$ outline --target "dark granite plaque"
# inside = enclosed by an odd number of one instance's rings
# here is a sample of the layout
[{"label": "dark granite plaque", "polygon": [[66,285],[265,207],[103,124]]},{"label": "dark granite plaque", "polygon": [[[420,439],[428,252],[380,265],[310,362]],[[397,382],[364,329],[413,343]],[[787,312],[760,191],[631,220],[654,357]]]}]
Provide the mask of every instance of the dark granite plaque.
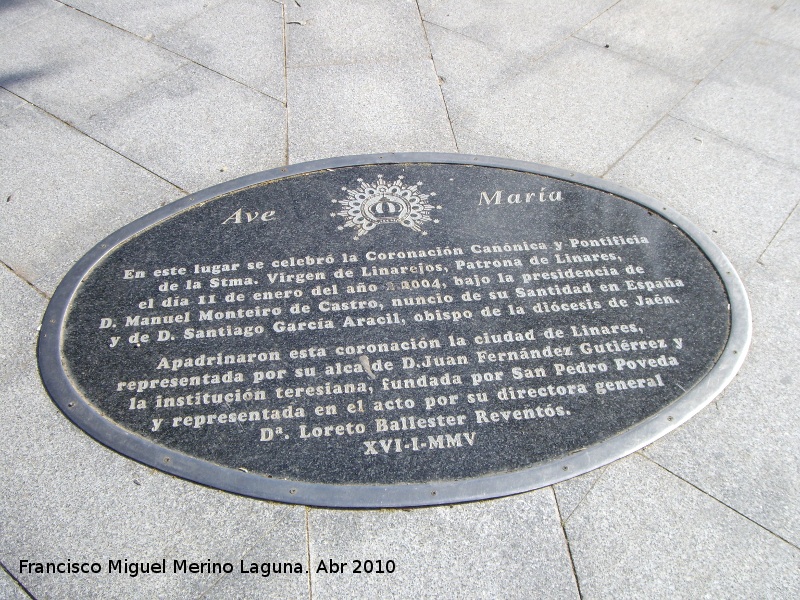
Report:
[{"label": "dark granite plaque", "polygon": [[531,164],[457,155],[384,155],[321,161],[249,176],[188,197],[139,220],[106,239],[76,265],[58,289],[47,311],[40,339],[39,366],[47,389],[68,417],[101,442],[148,465],[208,485],[256,497],[326,506],[373,507],[448,503],[520,492],[577,475],[634,451],[688,419],[727,384],[743,360],[750,338],[749,310],[743,287],[726,258],[700,231],[656,201],[596,179]]}]

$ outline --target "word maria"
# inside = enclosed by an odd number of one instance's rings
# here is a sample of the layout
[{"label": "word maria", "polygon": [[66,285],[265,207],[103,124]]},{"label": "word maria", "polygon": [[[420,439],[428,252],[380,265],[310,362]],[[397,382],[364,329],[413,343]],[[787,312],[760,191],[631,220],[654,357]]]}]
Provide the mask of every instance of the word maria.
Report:
[{"label": "word maria", "polygon": [[497,190],[490,196],[486,191],[482,191],[479,200],[478,204],[488,206],[506,204],[520,204],[536,202],[544,203],[547,202],[558,202],[562,201],[562,194],[561,190],[549,191],[544,187],[537,191],[516,193],[506,193],[504,196],[504,190]]}]

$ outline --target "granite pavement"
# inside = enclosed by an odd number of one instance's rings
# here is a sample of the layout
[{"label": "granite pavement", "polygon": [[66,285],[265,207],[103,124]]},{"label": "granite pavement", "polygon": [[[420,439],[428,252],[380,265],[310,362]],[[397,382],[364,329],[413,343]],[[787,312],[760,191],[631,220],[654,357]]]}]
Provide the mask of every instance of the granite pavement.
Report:
[{"label": "granite pavement", "polygon": [[[0,596],[13,599],[158,598],[800,598],[800,261],[800,0],[589,0],[578,3],[531,0],[0,0]],[[749,293],[755,327],[750,355],[733,383],[695,418],[647,448],[583,476],[517,496],[460,505],[402,510],[329,510],[271,503],[221,492],[150,469],[98,444],[67,420],[49,398],[39,379],[35,354],[37,331],[49,298],[71,265],[107,234],[173,200],[242,175],[308,160],[351,154],[430,151],[476,154],[526,160],[595,175],[655,197],[690,218],[731,258]],[[283,560],[302,565],[301,574],[30,574],[21,561],[105,561],[126,558],[143,561],[178,558],[254,563]],[[362,558],[394,559],[395,573],[378,576],[317,572],[319,562]]]}]

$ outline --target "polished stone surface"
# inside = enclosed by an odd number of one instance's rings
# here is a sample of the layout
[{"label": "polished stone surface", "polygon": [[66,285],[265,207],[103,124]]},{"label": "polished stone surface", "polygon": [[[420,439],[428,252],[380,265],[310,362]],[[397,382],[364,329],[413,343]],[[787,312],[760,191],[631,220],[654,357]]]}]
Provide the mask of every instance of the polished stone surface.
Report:
[{"label": "polished stone surface", "polygon": [[[436,164],[437,156],[427,155],[435,164],[396,159],[386,164],[347,166],[321,162],[308,172],[262,182],[247,179],[220,197],[198,197],[198,206],[154,216],[93,257],[53,301],[42,337],[41,371],[48,389],[67,415],[92,435],[129,455],[156,467],[181,457],[161,457],[164,447],[206,461],[188,471],[189,479],[212,463],[232,471],[199,475],[201,482],[251,494],[249,487],[228,483],[237,470],[260,476],[261,497],[280,498],[271,489],[285,482],[373,485],[444,482],[520,472],[585,451],[590,468],[638,447],[601,451],[602,444],[669,407],[673,420],[684,416],[673,404],[708,376],[729,340],[729,306],[738,324],[749,316],[722,284],[719,269],[675,224],[636,202],[581,183],[510,169],[510,164]],[[401,488],[394,503],[423,504],[476,497],[473,491],[449,496],[436,490],[412,495]],[[532,474],[488,489],[489,497],[550,481]],[[325,495],[299,490],[297,501],[328,505]],[[352,489],[352,498],[333,505],[375,506]],[[129,448],[129,431],[152,442],[147,448]],[[105,434],[95,415],[103,415],[121,427]],[[701,391],[692,406],[700,407],[711,398]],[[328,241],[324,255],[316,250],[319,238]]]}]

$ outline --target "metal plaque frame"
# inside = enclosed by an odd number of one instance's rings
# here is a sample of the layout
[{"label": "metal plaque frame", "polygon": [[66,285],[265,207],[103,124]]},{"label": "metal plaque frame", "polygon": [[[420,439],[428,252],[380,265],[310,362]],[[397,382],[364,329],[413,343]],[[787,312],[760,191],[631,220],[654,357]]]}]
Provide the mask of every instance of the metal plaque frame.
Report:
[{"label": "metal plaque frame", "polygon": [[[281,502],[335,508],[380,508],[436,505],[481,500],[519,493],[550,485],[595,469],[638,450],[681,425],[713,400],[732,379],[744,361],[752,336],[751,314],[745,288],[729,260],[707,235],[685,218],[659,201],[602,179],[534,163],[480,156],[438,153],[386,153],[332,158],[277,168],[246,176],[194,193],[138,219],[105,238],[75,264],[58,287],[45,313],[38,341],[38,359],[41,378],[50,396],[69,419],[99,442],[126,456],[167,473],[215,488],[251,497]],[[715,268],[724,286],[730,305],[730,335],[715,365],[698,383],[669,405],[631,428],[597,444],[561,458],[516,471],[461,480],[405,484],[321,484],[271,478],[226,467],[168,449],[123,428],[94,409],[72,384],[62,361],[63,330],[68,308],[82,281],[103,258],[136,234],[176,214],[229,193],[282,178],[344,167],[405,163],[472,165],[524,172],[579,184],[615,195],[657,213],[678,227],[696,244]]]}]

